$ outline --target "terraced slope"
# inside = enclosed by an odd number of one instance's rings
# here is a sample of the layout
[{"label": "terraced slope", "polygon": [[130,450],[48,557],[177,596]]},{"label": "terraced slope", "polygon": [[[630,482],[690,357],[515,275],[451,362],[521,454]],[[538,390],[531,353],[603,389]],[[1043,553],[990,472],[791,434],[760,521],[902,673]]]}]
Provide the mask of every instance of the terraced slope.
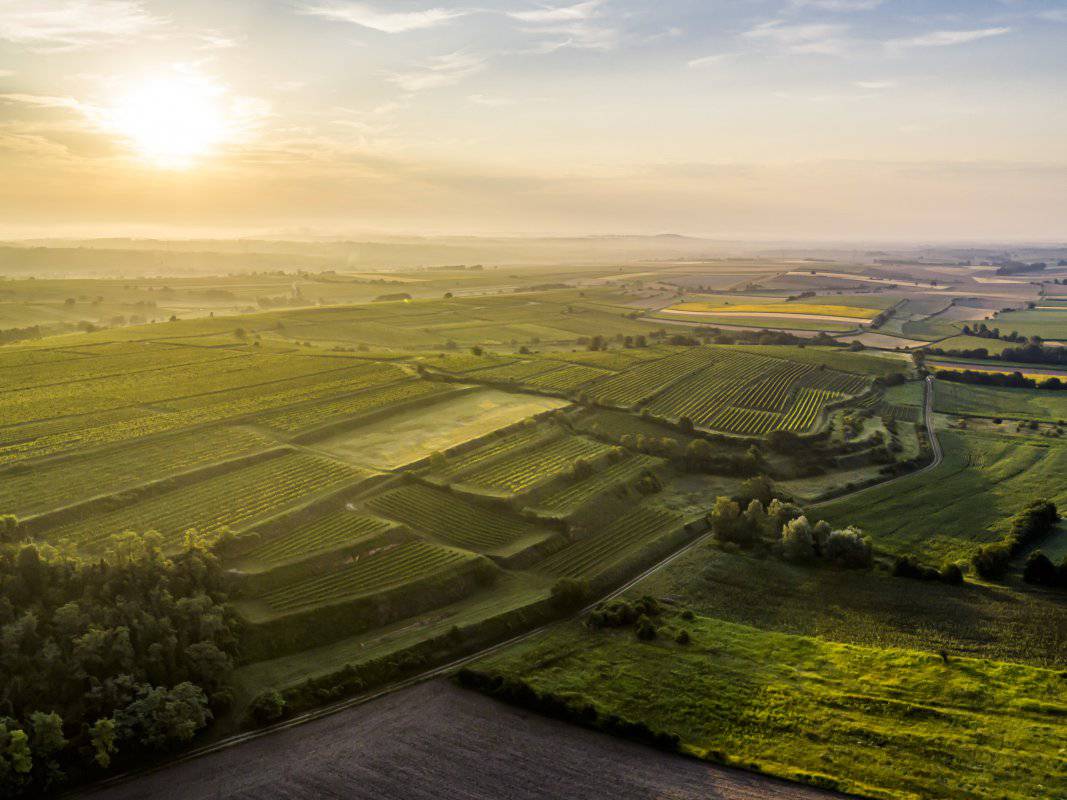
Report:
[{"label": "terraced slope", "polygon": [[365,541],[383,533],[392,527],[391,523],[376,517],[344,510],[327,514],[290,530],[282,535],[269,539],[243,554],[242,558],[272,566]]},{"label": "terraced slope", "polygon": [[405,524],[415,530],[452,545],[483,553],[505,555],[549,536],[549,532],[542,530],[515,516],[491,510],[463,499],[448,491],[413,483],[371,497],[365,504],[372,511]]},{"label": "terraced slope", "polygon": [[644,474],[665,463],[660,459],[645,455],[633,455],[610,465],[593,475],[577,483],[562,487],[539,499],[535,506],[562,516],[567,516],[598,497],[614,489],[631,483]]},{"label": "terraced slope", "polygon": [[96,515],[45,532],[46,539],[56,542],[66,540],[79,549],[92,550],[104,544],[111,535],[130,530],[141,532],[154,530],[162,534],[166,545],[177,546],[186,530],[194,529],[202,533],[215,533],[223,528],[240,529],[255,521],[280,512],[318,494],[357,482],[369,474],[350,466],[300,453],[289,453],[216,477],[150,497],[117,510]]},{"label": "terraced slope", "polygon": [[627,553],[663,534],[681,526],[681,520],[675,514],[659,509],[642,506],[606,524],[594,534],[583,538],[555,553],[540,564],[537,570],[561,577],[592,578],[628,554]]},{"label": "terraced slope", "polygon": [[385,547],[333,572],[306,578],[261,595],[258,599],[275,612],[287,613],[310,607],[380,592],[419,580],[477,558],[473,553],[422,541],[409,541]]},{"label": "terraced slope", "polygon": [[474,470],[461,472],[457,477],[460,484],[490,491],[518,494],[529,490],[571,470],[578,458],[596,458],[604,455],[612,448],[600,442],[578,436],[564,436],[536,447],[526,448]]},{"label": "terraced slope", "polygon": [[33,466],[0,472],[0,513],[13,513],[24,516],[72,504],[98,495],[116,492],[145,482],[217,462],[269,449],[277,444],[264,436],[244,428],[218,428],[188,434],[132,443],[109,450],[40,463]]}]

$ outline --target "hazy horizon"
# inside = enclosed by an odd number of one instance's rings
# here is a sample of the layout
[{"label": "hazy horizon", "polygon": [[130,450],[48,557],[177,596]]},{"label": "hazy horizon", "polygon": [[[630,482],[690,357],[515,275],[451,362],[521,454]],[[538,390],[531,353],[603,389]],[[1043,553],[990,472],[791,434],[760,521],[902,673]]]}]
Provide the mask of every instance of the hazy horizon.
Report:
[{"label": "hazy horizon", "polygon": [[1051,241],[1060,238],[1067,205],[1066,113],[1062,99],[1067,88],[1067,3],[1044,0],[918,3],[907,0],[799,0],[642,4],[626,0],[543,3],[495,0],[477,7],[449,2],[361,2],[322,0],[163,3],[156,0],[6,1],[0,7],[0,236],[21,237],[289,231],[448,235],[686,234],[733,241]]}]

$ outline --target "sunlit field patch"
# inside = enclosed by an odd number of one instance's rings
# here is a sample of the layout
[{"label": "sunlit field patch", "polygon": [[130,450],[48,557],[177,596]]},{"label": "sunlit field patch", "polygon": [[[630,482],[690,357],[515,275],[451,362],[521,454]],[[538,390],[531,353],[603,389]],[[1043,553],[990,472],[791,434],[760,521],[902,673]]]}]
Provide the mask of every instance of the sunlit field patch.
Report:
[{"label": "sunlit field patch", "polygon": [[699,302],[679,303],[667,309],[667,311],[689,313],[713,313],[717,314],[730,313],[754,315],[765,314],[789,314],[825,317],[842,317],[850,319],[863,320],[872,319],[881,312],[877,309],[840,305],[793,303],[749,304],[727,305]]}]

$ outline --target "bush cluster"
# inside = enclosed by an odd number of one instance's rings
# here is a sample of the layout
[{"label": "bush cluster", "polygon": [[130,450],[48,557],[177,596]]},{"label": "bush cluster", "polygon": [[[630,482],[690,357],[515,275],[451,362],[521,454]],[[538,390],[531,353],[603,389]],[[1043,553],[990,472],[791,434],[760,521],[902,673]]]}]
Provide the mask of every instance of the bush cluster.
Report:
[{"label": "bush cluster", "polygon": [[1005,574],[1012,558],[1017,555],[1026,546],[1050,534],[1060,519],[1055,503],[1045,500],[1038,500],[1030,504],[1012,518],[1009,531],[1000,541],[982,546],[972,558],[972,562],[978,574],[987,579],[999,579]]},{"label": "bush cluster", "polygon": [[964,581],[964,576],[962,570],[957,564],[949,562],[942,566],[940,570],[936,568],[922,565],[915,559],[909,556],[901,556],[895,560],[892,572],[893,576],[929,581],[939,581],[952,585],[961,585]]},{"label": "bush cluster", "polygon": [[1067,588],[1067,556],[1064,557],[1058,567],[1040,550],[1035,550],[1028,558],[1024,567],[1023,580],[1032,584],[1055,588]]}]

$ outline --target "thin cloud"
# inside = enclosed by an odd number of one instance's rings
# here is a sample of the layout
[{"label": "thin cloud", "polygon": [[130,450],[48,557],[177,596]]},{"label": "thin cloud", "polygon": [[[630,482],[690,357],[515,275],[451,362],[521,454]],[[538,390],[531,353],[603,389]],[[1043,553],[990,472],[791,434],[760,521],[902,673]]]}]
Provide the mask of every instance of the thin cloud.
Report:
[{"label": "thin cloud", "polygon": [[370,29],[392,34],[432,28],[466,15],[468,11],[433,8],[410,12],[400,12],[380,11],[365,3],[334,3],[307,5],[299,9],[300,13],[353,24]]},{"label": "thin cloud", "polygon": [[507,16],[523,22],[538,23],[564,22],[590,19],[597,15],[599,8],[604,5],[605,0],[590,0],[573,5],[555,7],[547,6],[532,10],[507,12]]},{"label": "thin cloud", "polygon": [[77,99],[67,96],[40,95],[21,93],[0,94],[0,100],[12,103],[43,108],[59,108],[80,111],[84,111],[87,107]]},{"label": "thin cloud", "polygon": [[37,49],[51,50],[74,49],[103,44],[111,44],[141,35],[162,25],[164,21],[148,12],[142,3],[131,0],[35,0],[31,3],[14,0],[0,0],[0,39]]},{"label": "thin cloud", "polygon": [[828,11],[847,12],[869,10],[876,8],[882,4],[885,0],[791,0],[791,5],[800,8],[810,7]]},{"label": "thin cloud", "polygon": [[995,27],[990,28],[967,30],[951,30],[937,31],[913,37],[893,39],[888,41],[885,45],[892,50],[916,48],[953,46],[977,41],[988,38],[1004,35],[1012,31],[1011,27]]},{"label": "thin cloud", "polygon": [[697,69],[715,66],[723,63],[733,58],[735,54],[729,53],[723,53],[709,55],[692,59],[686,63],[689,68]]},{"label": "thin cloud", "polygon": [[786,24],[781,20],[773,20],[761,24],[741,34],[741,38],[776,46],[789,53],[831,55],[840,53],[844,48],[844,35],[849,29],[847,25],[832,23]]},{"label": "thin cloud", "polygon": [[897,85],[895,81],[889,81],[885,80],[879,81],[864,81],[854,81],[853,85],[862,89],[877,91],[893,88]]},{"label": "thin cloud", "polygon": [[393,73],[388,76],[388,80],[406,92],[411,93],[453,85],[483,70],[486,65],[485,59],[475,55],[457,51],[449,54],[431,59],[421,66],[407,71]]},{"label": "thin cloud", "polygon": [[505,12],[507,17],[530,25],[524,31],[531,34],[556,37],[540,43],[534,52],[548,53],[568,47],[595,50],[611,50],[618,46],[620,34],[617,29],[600,21],[606,0],[587,0],[587,2],[564,6],[544,6],[533,10]]}]

